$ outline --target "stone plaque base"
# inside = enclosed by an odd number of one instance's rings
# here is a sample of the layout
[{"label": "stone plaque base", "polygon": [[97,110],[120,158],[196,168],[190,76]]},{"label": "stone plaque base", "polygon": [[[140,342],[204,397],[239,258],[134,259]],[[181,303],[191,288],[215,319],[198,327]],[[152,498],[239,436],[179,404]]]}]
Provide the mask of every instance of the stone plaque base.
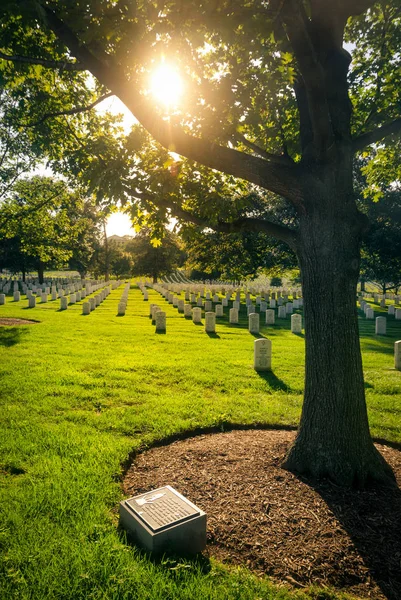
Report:
[{"label": "stone plaque base", "polygon": [[128,499],[121,502],[119,507],[120,523],[135,539],[139,545],[150,551],[158,553],[170,550],[179,554],[194,554],[202,551],[206,545],[206,514],[173,488],[168,485]]}]

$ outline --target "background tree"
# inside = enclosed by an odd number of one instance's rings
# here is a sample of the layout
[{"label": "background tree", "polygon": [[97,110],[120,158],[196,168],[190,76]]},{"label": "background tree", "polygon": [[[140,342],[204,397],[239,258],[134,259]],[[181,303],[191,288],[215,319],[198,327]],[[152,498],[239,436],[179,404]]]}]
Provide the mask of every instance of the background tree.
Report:
[{"label": "background tree", "polygon": [[13,186],[13,191],[4,201],[0,208],[0,232],[4,239],[4,243],[7,248],[7,240],[11,240],[15,248],[14,261],[17,254],[20,258],[22,267],[34,266],[38,273],[39,282],[43,282],[45,268],[60,268],[73,256],[73,246],[78,247],[80,237],[87,228],[86,220],[81,221],[77,212],[82,204],[82,199],[77,191],[73,193],[64,182],[47,177],[36,176],[30,179],[20,180]]},{"label": "background tree", "polygon": [[[263,274],[272,276],[297,267],[297,260],[294,252],[285,244],[262,232],[221,233],[187,224],[182,225],[180,235],[184,240],[184,247],[187,254],[186,267],[195,271],[203,278],[220,278],[226,280],[239,280],[247,278],[253,278]],[[247,217],[252,213],[254,218],[268,218],[273,222],[285,222],[290,226],[295,226],[297,222],[296,213],[283,201],[279,202],[268,194],[258,194],[254,192],[238,200],[238,204],[247,208],[239,208],[236,217],[238,219]],[[232,203],[232,194],[225,202]],[[221,206],[224,199],[220,198]]]},{"label": "background tree", "polygon": [[180,246],[177,236],[170,231],[166,230],[161,240],[153,238],[151,231],[142,228],[135,237],[127,244],[126,249],[132,257],[133,261],[133,269],[132,271],[135,276],[147,276],[152,277],[153,282],[157,282],[159,278],[170,273],[184,264],[185,256]]},{"label": "background tree", "polygon": [[387,189],[379,200],[368,198],[364,199],[363,205],[368,215],[372,225],[364,240],[362,249],[361,274],[367,280],[373,281],[380,285],[384,294],[389,289],[397,290],[401,285],[401,188],[393,186]]},{"label": "background tree", "polygon": [[[21,65],[20,50],[28,61],[60,67],[60,62],[89,71],[101,87],[117,95],[158,142],[193,161],[226,174],[228,178],[242,179],[285,198],[296,209],[300,223],[295,229],[250,215],[236,219],[237,211],[219,210],[221,205],[213,201],[213,188],[209,184],[201,215],[197,193],[192,204],[189,189],[179,202],[173,182],[181,177],[168,169],[150,186],[153,198],[147,200],[162,220],[171,213],[221,231],[263,231],[285,242],[296,252],[302,275],[305,317],[306,359],[305,396],[299,432],[284,465],[291,470],[316,476],[328,475],[341,484],[363,483],[370,477],[381,480],[391,477],[391,472],[369,437],[355,301],[362,238],[367,228],[367,218],[358,211],[353,185],[353,158],[370,145],[383,142],[366,174],[371,186],[384,170],[392,182],[399,176],[390,158],[399,152],[400,114],[400,13],[398,2],[363,0],[280,0],[243,2],[232,0],[218,3],[166,2],[156,8],[152,3],[127,2],[115,4],[96,0],[30,1],[22,4],[8,1],[6,5],[8,26],[3,60]],[[149,98],[149,73],[159,62],[161,53],[182,67],[188,90],[185,107],[169,111],[155,108]],[[130,178],[125,167],[127,193],[136,191],[135,169]],[[351,70],[351,57],[342,45],[344,40],[355,45]]]}]

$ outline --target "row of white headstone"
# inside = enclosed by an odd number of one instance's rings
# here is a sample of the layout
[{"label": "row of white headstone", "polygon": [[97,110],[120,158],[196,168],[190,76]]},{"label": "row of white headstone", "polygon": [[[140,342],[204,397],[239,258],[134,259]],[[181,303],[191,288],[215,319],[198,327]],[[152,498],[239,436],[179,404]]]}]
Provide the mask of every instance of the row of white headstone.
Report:
[{"label": "row of white headstone", "polygon": [[128,295],[130,288],[130,284],[128,281],[125,286],[121,297],[118,306],[118,315],[120,316],[124,316],[126,312],[128,301]]},{"label": "row of white headstone", "polygon": [[[366,319],[375,319],[374,309],[366,302],[363,299],[360,303],[360,309],[364,312]],[[396,320],[401,320],[401,308],[397,308],[393,305],[389,305],[387,309],[388,316],[394,316]]]},{"label": "row of white headstone", "polygon": [[107,285],[107,286],[100,290],[100,292],[94,296],[93,296],[83,303],[82,308],[82,315],[88,315],[98,307],[107,297],[111,293],[112,287],[111,285]]},{"label": "row of white headstone", "polygon": [[[208,333],[215,333],[216,321],[216,317],[224,317],[224,307],[228,305],[228,302],[231,298],[231,294],[227,293],[225,297],[221,299],[215,294],[211,300],[203,301],[201,297],[196,297],[195,294],[189,294],[186,290],[185,301],[163,287],[155,284],[153,288],[158,292],[181,313],[186,317],[192,317],[194,323],[201,323],[203,306],[205,310],[205,331]],[[292,314],[293,302],[279,307],[279,318],[286,318],[287,315],[291,315],[291,332],[299,334],[302,332],[302,316],[298,314]],[[247,298],[248,318],[248,325],[249,331],[253,334],[258,334],[260,330],[260,314],[255,312],[255,307],[248,296]],[[240,298],[238,291],[233,303],[233,307],[229,310],[229,320],[230,324],[238,324],[239,320]],[[265,323],[269,325],[275,325],[275,313],[274,309],[267,309],[267,306],[261,306],[261,312],[265,312]],[[199,305],[192,309],[192,304],[186,303],[186,301],[195,302]],[[216,302],[213,313],[213,307],[212,302]],[[280,314],[280,308],[283,312],[282,317]]]}]

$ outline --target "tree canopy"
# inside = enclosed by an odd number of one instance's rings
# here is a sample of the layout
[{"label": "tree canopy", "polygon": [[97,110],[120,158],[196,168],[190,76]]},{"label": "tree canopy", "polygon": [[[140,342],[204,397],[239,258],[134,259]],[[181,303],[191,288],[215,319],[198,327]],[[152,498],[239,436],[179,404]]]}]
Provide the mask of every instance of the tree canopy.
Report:
[{"label": "tree canopy", "polygon": [[[144,226],[154,214],[160,231],[170,215],[222,232],[263,231],[290,245],[300,264],[304,297],[306,354],[305,396],[299,432],[285,463],[286,468],[316,476],[328,475],[341,484],[364,484],[370,477],[384,481],[392,474],[369,437],[355,302],[362,239],[368,228],[367,218],[358,208],[353,179],[353,159],[363,152],[369,160],[364,173],[371,193],[378,193],[381,182],[399,180],[400,162],[392,160],[400,153],[401,10],[399,1],[349,0],[266,0],[203,2],[197,0],[148,2],[96,0],[28,0],[24,3],[8,0],[2,6],[1,43],[1,81],[15,95],[22,89],[20,117],[31,114],[36,120],[43,111],[54,111],[40,126],[54,123],[55,138],[61,141],[60,117],[82,119],[81,128],[65,134],[65,142],[45,148],[54,165],[88,181],[102,195],[131,202],[133,216]],[[119,97],[164,152],[137,127],[128,138],[122,135],[103,136],[102,131],[113,133],[113,121],[107,116],[103,125],[80,109],[110,93]],[[164,60],[181,72],[186,93],[181,105],[156,103],[151,93],[149,79]],[[254,211],[254,204],[242,204],[256,186],[282,197],[297,214],[297,225],[274,221]],[[189,159],[171,165],[171,150]],[[38,129],[38,140],[47,140]],[[41,93],[46,103],[40,108]]]},{"label": "tree canopy", "polygon": [[32,268],[38,271],[40,280],[43,280],[43,272],[46,267],[62,267],[71,259],[78,259],[82,269],[83,261],[88,261],[92,252],[91,243],[97,235],[97,231],[93,205],[90,199],[83,197],[78,190],[70,190],[65,181],[42,176],[35,176],[29,179],[21,179],[13,187],[13,191],[8,194],[0,207],[0,234],[3,238],[2,266],[24,272]]}]

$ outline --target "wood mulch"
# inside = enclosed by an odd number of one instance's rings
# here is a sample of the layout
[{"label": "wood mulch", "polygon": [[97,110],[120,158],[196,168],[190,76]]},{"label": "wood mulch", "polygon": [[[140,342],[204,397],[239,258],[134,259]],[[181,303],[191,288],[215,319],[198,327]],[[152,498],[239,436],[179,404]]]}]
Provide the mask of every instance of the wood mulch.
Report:
[{"label": "wood mulch", "polygon": [[36,324],[39,322],[38,321],[22,319],[18,318],[10,318],[4,317],[6,318],[0,318],[0,325],[6,326],[19,325],[29,325]]},{"label": "wood mulch", "polygon": [[[206,553],[224,563],[247,566],[259,575],[268,574],[274,581],[301,588],[312,584],[333,587],[361,598],[401,600],[401,491],[397,488],[357,490],[349,491],[324,481],[311,485],[279,467],[288,447],[294,438],[295,432],[272,430],[236,430],[225,433],[201,435],[151,449],[138,454],[125,476],[123,483],[124,493],[133,496],[167,484],[171,485],[206,512],[208,521],[208,541]],[[397,474],[397,485],[401,485],[401,452],[388,446],[376,445]]]}]

